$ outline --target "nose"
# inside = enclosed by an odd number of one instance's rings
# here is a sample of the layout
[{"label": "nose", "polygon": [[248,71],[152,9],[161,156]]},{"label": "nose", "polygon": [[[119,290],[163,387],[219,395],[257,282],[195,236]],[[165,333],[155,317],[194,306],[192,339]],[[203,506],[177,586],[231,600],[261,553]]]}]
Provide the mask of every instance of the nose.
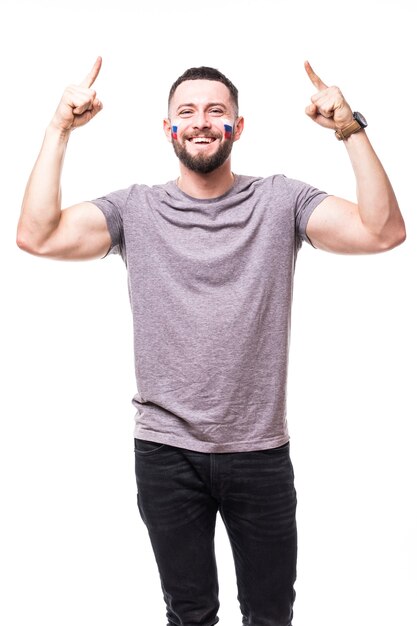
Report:
[{"label": "nose", "polygon": [[209,128],[211,125],[210,119],[206,111],[202,110],[198,111],[196,111],[193,121],[193,127],[197,129]]}]

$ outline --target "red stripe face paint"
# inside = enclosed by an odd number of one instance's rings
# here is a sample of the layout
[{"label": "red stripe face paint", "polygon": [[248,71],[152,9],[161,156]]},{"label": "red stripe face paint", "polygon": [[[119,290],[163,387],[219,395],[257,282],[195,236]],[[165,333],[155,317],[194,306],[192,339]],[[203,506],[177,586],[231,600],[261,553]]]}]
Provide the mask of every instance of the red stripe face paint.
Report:
[{"label": "red stripe face paint", "polygon": [[223,125],[224,129],[224,139],[228,140],[232,139],[233,135],[233,125],[230,120],[226,118],[222,118]]},{"label": "red stripe face paint", "polygon": [[177,119],[173,119],[171,125],[171,134],[172,140],[178,141],[178,134],[180,123],[181,122]]},{"label": "red stripe face paint", "polygon": [[224,133],[225,139],[231,139],[232,137],[233,128],[230,124],[224,123]]}]

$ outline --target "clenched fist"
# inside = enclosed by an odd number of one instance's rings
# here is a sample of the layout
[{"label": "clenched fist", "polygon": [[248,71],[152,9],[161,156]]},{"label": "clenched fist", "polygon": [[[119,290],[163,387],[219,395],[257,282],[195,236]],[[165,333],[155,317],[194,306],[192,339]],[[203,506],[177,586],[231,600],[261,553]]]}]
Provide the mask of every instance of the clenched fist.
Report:
[{"label": "clenched fist", "polygon": [[324,127],[332,129],[337,129],[344,128],[353,121],[353,114],[350,107],[339,88],[334,86],[329,87],[316,75],[308,61],[305,61],[305,67],[306,71],[311,81],[318,91],[311,99],[312,103],[305,110],[306,114],[317,123]]},{"label": "clenched fist", "polygon": [[68,86],[64,93],[53,118],[51,124],[63,132],[67,132],[84,125],[90,121],[102,108],[102,103],[97,99],[96,92],[92,87],[101,69],[102,59],[98,57],[92,69],[85,78],[79,85],[72,85]]}]

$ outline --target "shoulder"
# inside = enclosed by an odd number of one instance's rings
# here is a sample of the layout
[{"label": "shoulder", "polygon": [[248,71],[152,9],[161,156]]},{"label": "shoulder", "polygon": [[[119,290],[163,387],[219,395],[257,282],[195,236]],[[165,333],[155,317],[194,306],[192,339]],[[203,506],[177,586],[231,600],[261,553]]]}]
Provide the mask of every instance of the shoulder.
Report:
[{"label": "shoulder", "polygon": [[169,185],[157,185],[151,186],[143,184],[135,183],[130,186],[113,191],[91,201],[102,209],[117,209],[121,215],[132,206],[136,206],[142,202],[153,197],[157,199],[164,195],[167,192],[163,189]]},{"label": "shoulder", "polygon": [[271,196],[272,195],[276,197],[288,194],[286,178],[283,174],[275,174],[266,177],[256,176],[240,175],[236,176],[237,182],[236,180],[235,191],[237,193],[245,193],[249,192],[255,195]]},{"label": "shoulder", "polygon": [[281,173],[279,174],[275,174],[264,177],[259,177],[243,175],[238,175],[238,190],[243,190],[247,188],[252,188],[255,190],[265,191],[269,189],[274,193],[286,195],[296,193],[300,190],[307,188],[311,188],[311,185],[300,180],[288,177]]},{"label": "shoulder", "polygon": [[240,188],[254,187],[259,188],[278,185],[283,184],[283,182],[286,177],[282,174],[275,174],[264,177],[260,176],[239,175],[235,175],[237,180],[237,187]]}]

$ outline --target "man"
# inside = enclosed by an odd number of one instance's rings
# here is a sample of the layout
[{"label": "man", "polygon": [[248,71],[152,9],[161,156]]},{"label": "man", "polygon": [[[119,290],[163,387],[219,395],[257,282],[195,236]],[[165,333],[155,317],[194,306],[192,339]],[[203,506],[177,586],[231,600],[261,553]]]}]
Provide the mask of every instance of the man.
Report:
[{"label": "man", "polygon": [[231,147],[241,136],[245,122],[239,114],[237,88],[219,71],[205,67],[188,69],[171,87],[165,133],[179,159],[179,179],[152,187],[137,185],[60,211],[60,177],[66,145],[72,130],[87,123],[103,108],[92,87],[102,66],[100,57],[81,85],[68,87],[48,128],[43,145],[26,190],[18,231],[18,246],[31,253],[57,259],[87,259],[105,256],[110,251],[120,253],[127,265],[134,326],[135,358],[138,389],[133,401],[136,407],[135,450],[139,510],[148,530],[159,569],[169,624],[180,626],[211,626],[218,622],[218,588],[213,535],[218,510],[223,518],[233,551],[243,624],[255,626],[288,626],[292,623],[297,544],[295,515],[296,501],[286,419],[286,381],[292,284],[295,258],[303,240],[318,248],[339,253],[373,253],[391,249],[405,240],[405,228],[392,187],[367,137],[364,117],[353,112],[337,87],[327,87],[306,63],[305,70],[317,90],[305,112],[318,124],[333,131],[349,153],[357,182],[357,204],[329,195],[306,184],[277,175],[265,179],[233,174],[231,167]]}]

